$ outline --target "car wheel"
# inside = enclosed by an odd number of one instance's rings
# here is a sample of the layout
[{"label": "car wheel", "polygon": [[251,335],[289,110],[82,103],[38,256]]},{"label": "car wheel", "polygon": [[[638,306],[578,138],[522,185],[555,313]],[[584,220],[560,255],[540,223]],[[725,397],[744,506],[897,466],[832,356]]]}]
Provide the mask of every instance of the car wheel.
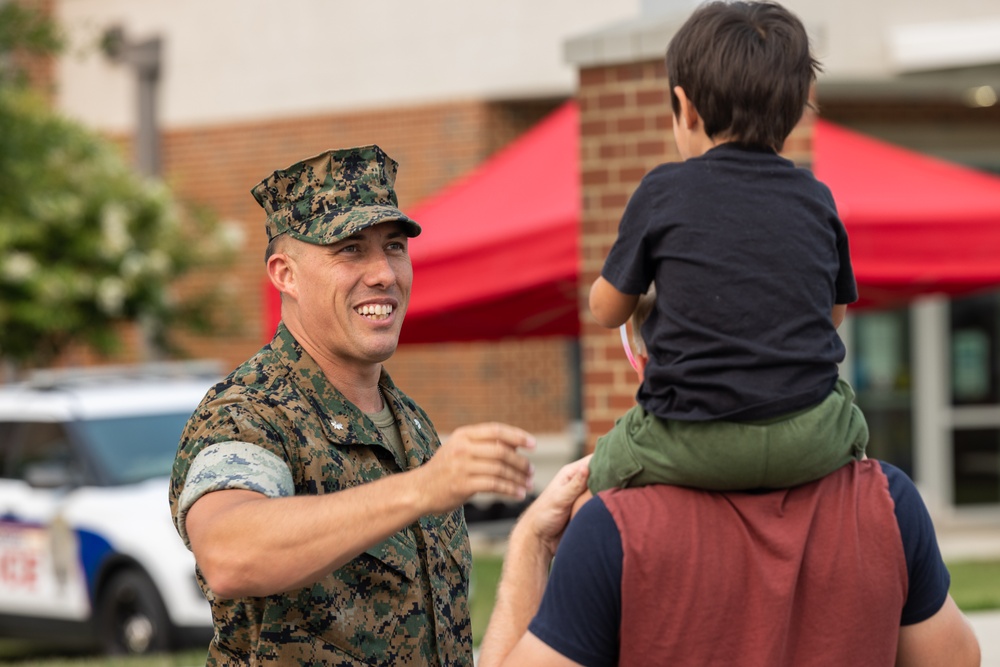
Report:
[{"label": "car wheel", "polygon": [[106,585],[100,598],[99,627],[101,642],[105,652],[113,655],[132,654],[146,654],[170,650],[172,629],[162,600],[153,583],[145,574],[136,570],[124,570],[113,575]]}]

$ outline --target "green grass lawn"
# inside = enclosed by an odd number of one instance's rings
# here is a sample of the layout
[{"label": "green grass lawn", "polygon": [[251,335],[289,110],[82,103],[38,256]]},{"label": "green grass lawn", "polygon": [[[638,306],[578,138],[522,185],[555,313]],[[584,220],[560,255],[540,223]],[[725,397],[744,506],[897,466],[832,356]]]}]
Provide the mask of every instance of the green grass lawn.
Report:
[{"label": "green grass lawn", "polygon": [[479,645],[486,628],[494,603],[496,590],[500,575],[502,564],[502,557],[498,555],[477,555],[473,560],[472,578],[470,602],[470,612],[474,646]]},{"label": "green grass lawn", "polygon": [[952,577],[951,594],[960,608],[966,612],[990,609],[1000,609],[1000,561],[964,561],[947,563]]}]

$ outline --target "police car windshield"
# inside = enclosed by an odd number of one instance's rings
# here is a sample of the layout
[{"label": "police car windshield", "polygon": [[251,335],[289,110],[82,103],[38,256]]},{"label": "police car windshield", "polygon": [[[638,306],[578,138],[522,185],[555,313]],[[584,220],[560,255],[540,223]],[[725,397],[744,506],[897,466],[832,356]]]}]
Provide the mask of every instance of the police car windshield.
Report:
[{"label": "police car windshield", "polygon": [[184,426],[190,416],[190,412],[101,419],[91,419],[80,422],[83,434],[89,444],[97,465],[105,472],[111,484],[137,483],[154,477],[169,475]]}]

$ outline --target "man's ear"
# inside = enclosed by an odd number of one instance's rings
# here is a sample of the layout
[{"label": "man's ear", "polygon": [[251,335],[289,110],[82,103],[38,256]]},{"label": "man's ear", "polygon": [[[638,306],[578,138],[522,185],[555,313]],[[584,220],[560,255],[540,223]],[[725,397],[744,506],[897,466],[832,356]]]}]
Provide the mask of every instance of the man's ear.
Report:
[{"label": "man's ear", "polygon": [[297,298],[297,288],[294,261],[287,254],[278,252],[272,255],[268,258],[266,267],[268,276],[273,286],[282,294],[287,294],[292,298]]},{"label": "man's ear", "polygon": [[674,86],[673,91],[679,102],[679,118],[684,127],[691,129],[695,128],[700,121],[700,117],[697,110],[681,86]]}]

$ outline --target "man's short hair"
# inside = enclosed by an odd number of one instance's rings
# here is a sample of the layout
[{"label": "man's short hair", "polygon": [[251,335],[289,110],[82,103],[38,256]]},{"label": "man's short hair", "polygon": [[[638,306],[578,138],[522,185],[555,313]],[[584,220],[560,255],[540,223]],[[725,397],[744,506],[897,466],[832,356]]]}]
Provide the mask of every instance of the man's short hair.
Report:
[{"label": "man's short hair", "polygon": [[277,235],[269,240],[265,250],[265,265],[273,254],[285,251],[284,250],[283,246],[289,237],[286,235]]},{"label": "man's short hair", "polygon": [[679,112],[679,100],[672,90],[679,85],[702,118],[707,136],[713,138],[720,135],[731,141],[747,145],[781,150],[785,140],[799,121],[809,101],[810,88],[821,68],[810,52],[808,36],[801,21],[784,7],[771,2],[717,1],[698,7],[676,34],[667,48],[666,63],[674,115]]}]

